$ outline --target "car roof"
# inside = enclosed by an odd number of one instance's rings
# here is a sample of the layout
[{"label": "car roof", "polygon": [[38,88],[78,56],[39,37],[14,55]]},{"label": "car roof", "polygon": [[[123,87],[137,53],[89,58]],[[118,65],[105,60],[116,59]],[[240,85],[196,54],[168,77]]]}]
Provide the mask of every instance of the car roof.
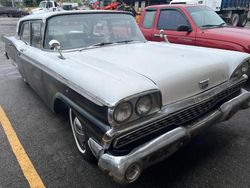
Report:
[{"label": "car roof", "polygon": [[175,7],[180,8],[190,7],[201,6],[206,6],[204,5],[190,4],[162,4],[160,5],[152,5],[145,8],[148,9],[153,9],[151,8],[156,9],[167,8],[172,8],[170,7],[175,8],[177,8]]},{"label": "car roof", "polygon": [[116,11],[98,10],[74,10],[70,11],[60,11],[50,12],[40,13],[28,15],[20,19],[19,22],[31,20],[45,20],[51,17],[53,17],[59,15],[66,15],[83,14],[94,14],[103,13],[107,14],[112,13],[123,14],[127,14],[131,15],[131,13],[130,12],[122,11]]}]

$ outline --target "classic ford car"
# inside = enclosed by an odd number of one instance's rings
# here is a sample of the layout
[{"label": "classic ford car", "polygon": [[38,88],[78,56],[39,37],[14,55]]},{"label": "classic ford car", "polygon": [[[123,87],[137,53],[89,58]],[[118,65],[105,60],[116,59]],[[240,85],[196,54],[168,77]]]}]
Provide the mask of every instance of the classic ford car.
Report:
[{"label": "classic ford car", "polygon": [[168,157],[189,141],[202,130],[216,123],[227,120],[239,110],[249,108],[250,104],[250,93],[242,88],[248,77],[245,73],[247,72],[250,58],[248,54],[239,52],[146,41],[133,18],[129,13],[116,11],[70,11],[31,15],[22,18],[18,23],[16,36],[10,37],[3,37],[6,49],[5,56],[13,60],[23,78],[55,113],[66,109],[69,113],[69,118],[76,145],[82,155],[88,160],[97,160],[100,168],[120,183],[129,183],[135,181],[144,169]]}]

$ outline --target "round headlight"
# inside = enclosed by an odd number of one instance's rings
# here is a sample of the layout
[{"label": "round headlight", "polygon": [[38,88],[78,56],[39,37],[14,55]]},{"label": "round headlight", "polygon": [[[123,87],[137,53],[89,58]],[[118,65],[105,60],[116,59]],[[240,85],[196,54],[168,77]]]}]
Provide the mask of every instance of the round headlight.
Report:
[{"label": "round headlight", "polygon": [[132,104],[129,102],[122,102],[124,103],[120,103],[115,109],[114,114],[114,120],[120,123],[125,121],[129,119],[132,114]]},{"label": "round headlight", "polygon": [[145,115],[151,110],[152,106],[152,99],[150,95],[145,95],[147,96],[140,97],[137,102],[136,105],[136,113],[139,115]]},{"label": "round headlight", "polygon": [[242,76],[242,73],[240,69],[238,69],[234,72],[233,77],[238,77]]},{"label": "round headlight", "polygon": [[244,63],[241,67],[242,74],[243,72],[244,74],[247,73],[249,66],[247,61],[246,63]]}]

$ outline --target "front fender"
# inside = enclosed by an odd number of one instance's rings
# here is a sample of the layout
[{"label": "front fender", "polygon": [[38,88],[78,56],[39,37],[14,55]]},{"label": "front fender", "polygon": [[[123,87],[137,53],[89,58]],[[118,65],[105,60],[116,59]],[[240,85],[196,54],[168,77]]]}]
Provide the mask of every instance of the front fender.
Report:
[{"label": "front fender", "polygon": [[93,137],[101,143],[103,135],[110,129],[110,125],[107,123],[99,119],[92,114],[84,107],[78,104],[68,97],[61,93],[56,93],[56,94],[54,97],[52,104],[52,108],[55,112],[56,106],[61,103],[62,103],[67,106],[68,110],[69,109],[71,108],[77,115],[81,122],[83,122],[88,133],[90,137]]}]

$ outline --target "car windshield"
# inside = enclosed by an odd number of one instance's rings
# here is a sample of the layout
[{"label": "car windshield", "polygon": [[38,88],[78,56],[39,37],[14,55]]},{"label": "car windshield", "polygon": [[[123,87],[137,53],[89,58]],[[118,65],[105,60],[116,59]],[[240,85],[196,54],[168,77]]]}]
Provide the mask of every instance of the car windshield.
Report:
[{"label": "car windshield", "polygon": [[116,44],[136,42],[144,42],[145,39],[136,23],[134,18],[130,15],[126,14],[108,13],[85,13],[83,14],[60,15],[50,18],[47,23],[47,27],[44,44],[44,49],[49,49],[49,41],[56,40],[60,42],[60,48],[64,50],[71,49],[87,48],[91,47],[108,45],[112,44]]},{"label": "car windshield", "polygon": [[46,8],[46,2],[40,2],[39,7],[40,8]]},{"label": "car windshield", "polygon": [[225,25],[227,25],[226,24],[220,16],[214,11],[210,8],[205,6],[195,6],[191,7],[187,7],[187,10],[198,27],[203,28],[208,28],[221,27]]}]

